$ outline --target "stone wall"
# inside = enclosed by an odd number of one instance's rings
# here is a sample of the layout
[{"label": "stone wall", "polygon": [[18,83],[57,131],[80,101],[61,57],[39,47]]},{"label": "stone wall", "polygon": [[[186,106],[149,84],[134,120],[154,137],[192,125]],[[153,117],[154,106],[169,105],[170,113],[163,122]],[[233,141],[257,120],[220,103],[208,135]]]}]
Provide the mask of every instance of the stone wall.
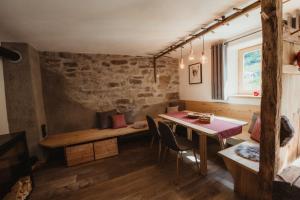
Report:
[{"label": "stone wall", "polygon": [[163,58],[157,61],[158,75],[158,83],[154,82],[152,59],[149,57],[139,57],[112,55],[94,54],[80,54],[48,52],[40,52],[40,60],[42,71],[43,86],[46,114],[49,133],[88,128],[96,126],[95,115],[95,111],[104,111],[116,108],[120,112],[132,111],[136,120],[143,119],[147,113],[154,114],[164,112],[167,102],[179,99],[179,87],[178,60],[171,58]]}]

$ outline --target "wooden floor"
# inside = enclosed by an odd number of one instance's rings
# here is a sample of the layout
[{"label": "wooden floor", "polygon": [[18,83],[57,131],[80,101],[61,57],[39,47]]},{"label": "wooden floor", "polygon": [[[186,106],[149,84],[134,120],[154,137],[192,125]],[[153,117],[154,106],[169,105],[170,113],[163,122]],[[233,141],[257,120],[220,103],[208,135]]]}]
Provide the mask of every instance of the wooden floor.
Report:
[{"label": "wooden floor", "polygon": [[209,143],[209,160],[208,173],[207,177],[203,177],[197,174],[195,164],[189,158],[193,158],[189,152],[185,154],[184,164],[181,165],[181,173],[180,182],[176,184],[176,156],[171,151],[166,160],[162,165],[157,165],[157,148],[149,149],[149,141],[141,140],[122,143],[120,146],[120,153],[118,156],[88,163],[78,166],[66,168],[62,163],[50,164],[34,173],[35,183],[35,187],[30,199],[36,200],[59,199],[73,200],[80,199],[91,200],[89,199],[106,200],[120,199],[124,200],[159,199],[165,200],[170,199],[174,200],[181,199],[219,199],[221,200],[238,199],[233,192],[233,180],[226,170],[221,158],[216,155],[217,148],[217,144],[213,143]]}]

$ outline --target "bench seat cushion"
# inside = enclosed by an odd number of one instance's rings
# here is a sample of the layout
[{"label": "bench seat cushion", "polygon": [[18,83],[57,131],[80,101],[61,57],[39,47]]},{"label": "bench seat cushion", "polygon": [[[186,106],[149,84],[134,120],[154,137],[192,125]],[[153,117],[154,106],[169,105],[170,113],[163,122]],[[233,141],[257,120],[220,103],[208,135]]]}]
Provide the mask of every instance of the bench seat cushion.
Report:
[{"label": "bench seat cushion", "polygon": [[112,128],[112,116],[118,113],[117,112],[115,109],[113,110],[102,112],[97,112],[98,123],[99,125],[99,129],[103,129]]}]

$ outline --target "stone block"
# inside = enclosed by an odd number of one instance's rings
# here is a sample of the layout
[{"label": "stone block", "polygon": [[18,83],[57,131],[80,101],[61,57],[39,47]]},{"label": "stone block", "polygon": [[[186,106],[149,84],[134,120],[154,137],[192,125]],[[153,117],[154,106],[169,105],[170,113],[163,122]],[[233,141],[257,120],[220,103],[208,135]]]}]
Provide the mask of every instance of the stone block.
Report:
[{"label": "stone block", "polygon": [[169,100],[175,100],[179,99],[179,93],[177,92],[171,92],[173,93],[168,93],[166,94],[166,98]]},{"label": "stone block", "polygon": [[131,84],[142,84],[142,80],[136,79],[130,79],[129,82]]},{"label": "stone block", "polygon": [[118,99],[117,101],[116,99],[116,104],[130,104],[130,100],[128,99]]},{"label": "stone block", "polygon": [[111,82],[112,83],[108,83],[108,87],[117,87],[121,85],[119,83]]},{"label": "stone block", "polygon": [[63,63],[63,65],[70,68],[77,67],[78,67],[78,64],[75,62],[67,62]]},{"label": "stone block", "polygon": [[138,97],[153,97],[153,94],[151,93],[142,93],[138,94]]},{"label": "stone block", "polygon": [[111,60],[111,64],[116,65],[123,65],[128,63],[128,61],[126,60]]},{"label": "stone block", "polygon": [[102,65],[106,67],[109,67],[111,65],[107,62],[102,62]]}]

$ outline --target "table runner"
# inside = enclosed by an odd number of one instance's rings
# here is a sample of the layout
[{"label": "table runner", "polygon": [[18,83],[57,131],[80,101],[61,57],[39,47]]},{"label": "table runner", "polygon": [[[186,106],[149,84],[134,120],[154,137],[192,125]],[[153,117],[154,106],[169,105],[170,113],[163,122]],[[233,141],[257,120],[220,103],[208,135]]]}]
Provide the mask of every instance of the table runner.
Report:
[{"label": "table runner", "polygon": [[240,134],[242,131],[242,125],[236,124],[235,123],[215,118],[210,124],[201,123],[199,120],[200,119],[192,119],[187,117],[187,112],[176,112],[172,113],[165,114],[167,115],[184,121],[190,123],[212,130],[217,132],[217,134],[220,139],[224,139]]}]

